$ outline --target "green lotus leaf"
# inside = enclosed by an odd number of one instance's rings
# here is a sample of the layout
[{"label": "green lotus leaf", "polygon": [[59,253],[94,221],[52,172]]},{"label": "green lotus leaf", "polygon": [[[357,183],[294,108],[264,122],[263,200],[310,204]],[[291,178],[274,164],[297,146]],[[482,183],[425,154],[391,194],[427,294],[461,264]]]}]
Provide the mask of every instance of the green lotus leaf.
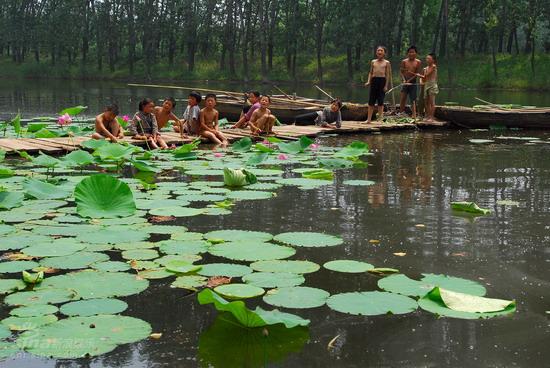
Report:
[{"label": "green lotus leaf", "polygon": [[368,263],[352,260],[333,260],[335,261],[330,261],[324,264],[323,267],[330,270],[339,272],[350,273],[363,273],[374,268],[374,266]]},{"label": "green lotus leaf", "polygon": [[227,194],[227,198],[235,200],[255,200],[268,199],[273,197],[275,193],[269,192],[259,191],[247,190],[244,190],[240,191],[233,191]]},{"label": "green lotus leaf", "polygon": [[210,246],[208,252],[214,255],[234,260],[250,261],[269,260],[283,259],[288,258],[294,255],[296,251],[290,247],[282,246],[269,243],[265,243],[252,241],[237,241],[235,242],[226,242]]},{"label": "green lotus leaf", "polygon": [[33,291],[20,292],[9,295],[3,300],[5,304],[13,306],[25,306],[47,304],[57,304],[66,302],[75,299],[76,293],[73,291],[65,289],[41,289]]},{"label": "green lotus leaf", "polygon": [[148,239],[150,235],[141,225],[139,229],[134,227],[124,226],[117,227],[103,228],[96,230],[93,235],[88,233],[82,234],[76,237],[76,240],[89,243],[98,244],[112,244],[136,242],[141,242]]},{"label": "green lotus leaf", "polygon": [[298,186],[302,189],[314,189],[323,186],[327,185],[332,184],[332,181],[323,180],[319,179],[295,178],[285,178],[283,179],[278,179],[275,181],[277,184],[286,185]]},{"label": "green lotus leaf", "polygon": [[174,273],[169,271],[165,268],[158,268],[154,269],[146,269],[138,272],[138,277],[145,279],[162,279],[175,276],[174,275]]},{"label": "green lotus leaf", "polygon": [[58,307],[50,304],[38,304],[36,305],[24,306],[13,309],[10,311],[10,315],[21,317],[31,317],[56,314],[58,311]]},{"label": "green lotus leaf", "polygon": [[270,241],[274,237],[271,234],[264,232],[241,230],[235,230],[232,229],[228,230],[218,230],[209,232],[203,235],[207,239],[223,239],[224,241],[231,242],[245,240],[252,240],[262,242],[266,242]]},{"label": "green lotus leaf", "polygon": [[16,230],[17,229],[13,226],[4,224],[0,224],[0,235],[4,235],[15,232]]},{"label": "green lotus leaf", "polygon": [[130,267],[127,263],[118,261],[107,261],[103,262],[95,263],[90,266],[98,271],[109,272],[121,272],[126,271],[130,269]]},{"label": "green lotus leaf", "polygon": [[245,283],[264,288],[277,288],[297,286],[302,284],[305,282],[305,278],[301,274],[287,273],[259,272],[254,272],[244,276],[243,280]]},{"label": "green lotus leaf", "polygon": [[492,212],[488,209],[484,209],[479,207],[476,203],[472,202],[452,202],[451,205],[451,209],[455,211],[459,211],[466,212],[474,214],[485,215],[489,214]]},{"label": "green lotus leaf", "polygon": [[391,292],[414,297],[422,297],[432,290],[436,286],[444,288],[448,290],[465,293],[478,296],[484,296],[486,292],[486,288],[474,281],[443,275],[427,274],[423,274],[424,277],[419,281],[411,279],[404,275],[400,274],[396,274],[383,278],[378,281],[378,286],[382,289]]},{"label": "green lotus leaf", "polygon": [[233,143],[231,147],[233,151],[238,152],[246,152],[250,150],[252,146],[253,143],[250,137],[244,137]]},{"label": "green lotus leaf", "polygon": [[24,261],[16,261],[0,262],[0,273],[18,273],[27,270],[32,269],[39,266],[40,265],[36,262],[32,261],[28,261],[22,260]]},{"label": "green lotus leaf", "polygon": [[100,355],[114,350],[118,345],[136,342],[147,338],[151,332],[151,327],[147,322],[131,317],[115,315],[99,315],[87,317],[71,317],[21,334],[16,342],[19,347],[32,354],[45,357],[65,359],[74,358],[81,358]]},{"label": "green lotus leaf", "polygon": [[258,261],[251,264],[250,267],[256,271],[262,272],[283,273],[288,273],[301,274],[312,273],[318,271],[321,267],[317,264],[309,261],[295,260],[268,260],[266,261]]},{"label": "green lotus leaf", "polygon": [[186,275],[177,277],[175,281],[171,285],[172,287],[186,289],[186,290],[195,291],[199,288],[207,285],[208,280],[206,277],[194,275]]},{"label": "green lotus leaf", "polygon": [[130,250],[126,250],[121,253],[122,258],[126,259],[127,260],[151,260],[157,258],[158,258],[159,255],[157,251],[153,249],[134,249]]},{"label": "green lotus leaf", "polygon": [[0,279],[0,295],[13,293],[13,292],[25,289],[28,286],[22,280],[18,279]]},{"label": "green lotus leaf", "polygon": [[54,315],[39,315],[41,316],[21,317],[12,316],[0,321],[0,322],[11,330],[14,331],[20,331],[33,330],[41,326],[47,325],[57,321],[57,317]]},{"label": "green lotus leaf", "polygon": [[264,302],[276,306],[288,308],[303,309],[320,307],[325,304],[330,294],[322,289],[298,286],[296,287],[273,289],[267,292],[263,298]]},{"label": "green lotus leaf", "polygon": [[128,305],[123,301],[117,299],[107,298],[103,298],[101,299],[90,299],[72,302],[65,304],[60,307],[60,312],[65,315],[70,316],[90,316],[102,314],[117,314],[122,312],[127,309]]},{"label": "green lotus leaf", "polygon": [[216,276],[237,277],[241,277],[250,273],[252,273],[252,269],[247,266],[234,264],[220,263],[212,263],[203,265],[202,264],[202,269],[198,271],[199,274],[205,276]]},{"label": "green lotus leaf", "polygon": [[359,141],[355,141],[350,144],[339,150],[335,154],[336,157],[341,157],[350,158],[359,157],[365,155],[369,152],[369,147],[367,143]]},{"label": "green lotus leaf", "polygon": [[203,233],[182,231],[182,232],[173,233],[170,238],[172,240],[179,240],[183,241],[183,240],[187,241],[198,240],[202,240],[203,238]]},{"label": "green lotus leaf", "polygon": [[63,162],[68,166],[82,167],[90,164],[95,161],[94,157],[86,151],[82,150],[76,150],[66,155],[62,158]]},{"label": "green lotus leaf", "polygon": [[246,299],[255,297],[263,295],[266,291],[262,288],[247,284],[234,283],[236,284],[229,284],[217,286],[214,291],[223,297],[230,299]]},{"label": "green lotus leaf", "polygon": [[103,161],[121,161],[130,158],[135,151],[136,147],[132,146],[126,146],[119,144],[106,144],[108,145],[103,145],[99,147],[94,151],[93,155],[99,157]]},{"label": "green lotus leaf", "polygon": [[37,257],[48,257],[67,256],[73,254],[86,248],[86,244],[77,242],[73,240],[65,240],[67,241],[55,242],[50,242],[32,246],[22,249],[22,252],[30,256]]},{"label": "green lotus leaf", "polygon": [[3,236],[2,240],[0,243],[0,250],[7,250],[20,249],[35,244],[39,244],[43,242],[50,242],[51,238],[46,236],[38,235],[28,232],[17,232]]},{"label": "green lotus leaf", "polygon": [[346,293],[333,295],[327,300],[327,304],[330,308],[339,312],[357,315],[367,315],[402,314],[414,312],[418,306],[416,301],[406,296],[386,292],[372,291],[370,292],[360,292]]},{"label": "green lotus leaf", "polygon": [[96,174],[82,180],[75,188],[74,194],[77,207],[78,214],[83,217],[100,218],[106,218],[127,217],[133,215],[136,210],[134,199],[131,191],[128,185],[120,180],[105,174]]},{"label": "green lotus leaf", "polygon": [[165,207],[155,208],[149,211],[150,214],[156,216],[164,216],[185,217],[190,217],[200,215],[204,212],[204,209],[191,208],[189,207],[172,206],[170,207]]},{"label": "green lotus leaf", "polygon": [[320,247],[335,246],[343,244],[343,240],[341,238],[331,235],[321,233],[309,232],[290,232],[277,235],[274,238],[275,241],[286,244],[295,246],[308,247]]},{"label": "green lotus leaf", "polygon": [[[23,193],[17,192],[9,192],[5,191],[0,193],[0,210],[7,210],[21,206],[24,199]],[[3,221],[10,222],[3,216]]]},{"label": "green lotus leaf", "polygon": [[62,187],[43,181],[30,178],[23,181],[23,188],[28,196],[38,199],[64,199],[70,195],[70,191],[66,187]]},{"label": "green lotus leaf", "polygon": [[167,255],[159,258],[155,260],[155,264],[156,263],[162,266],[166,266],[169,262],[174,261],[183,261],[190,264],[200,261],[203,258],[199,255],[191,254],[183,254],[179,255]]},{"label": "green lotus leaf", "polygon": [[82,251],[66,256],[55,257],[51,257],[43,258],[40,262],[40,266],[58,269],[73,270],[86,268],[91,265],[95,263],[102,262],[109,260],[109,256],[105,254],[96,252],[89,252]]},{"label": "green lotus leaf", "polygon": [[208,243],[202,240],[190,241],[170,240],[165,241],[158,242],[160,252],[167,254],[194,254],[203,253],[208,250]]},{"label": "green lotus leaf", "polygon": [[174,260],[167,262],[165,266],[167,271],[173,272],[176,273],[190,273],[195,272],[201,269],[203,267],[200,265],[195,265],[188,262],[184,260]]}]

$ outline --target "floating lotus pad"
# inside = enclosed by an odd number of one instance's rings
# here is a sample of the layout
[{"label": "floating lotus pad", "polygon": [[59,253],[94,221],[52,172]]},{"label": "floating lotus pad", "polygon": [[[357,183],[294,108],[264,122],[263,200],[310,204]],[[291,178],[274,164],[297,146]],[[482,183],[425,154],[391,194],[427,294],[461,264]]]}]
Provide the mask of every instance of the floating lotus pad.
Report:
[{"label": "floating lotus pad", "polygon": [[153,225],[151,226],[147,226],[144,230],[151,234],[168,234],[170,235],[182,232],[186,232],[187,228],[183,226],[158,225]]},{"label": "floating lotus pad", "polygon": [[121,253],[122,258],[129,260],[151,260],[159,257],[159,253],[156,250],[152,249],[135,249],[131,250],[126,250]]},{"label": "floating lotus pad", "polygon": [[258,272],[257,272],[256,272],[243,276],[243,281],[247,283],[258,287],[265,288],[277,288],[297,286],[302,284],[305,282],[305,278],[301,274],[287,273]]},{"label": "floating lotus pad", "polygon": [[276,235],[274,238],[275,241],[286,244],[295,246],[312,247],[320,247],[335,246],[343,244],[343,240],[341,238],[331,235],[321,233],[309,232],[289,232]]},{"label": "floating lotus pad", "polygon": [[247,284],[242,284],[237,283],[233,284],[220,285],[213,290],[227,299],[244,299],[251,298],[263,295],[266,291],[264,289],[259,287]]},{"label": "floating lotus pad", "polygon": [[167,255],[159,258],[155,260],[155,263],[164,266],[170,262],[173,261],[183,261],[191,264],[195,262],[199,261],[203,258],[199,255],[193,254],[185,254],[177,255],[173,254],[175,255]]},{"label": "floating lotus pad", "polygon": [[20,352],[20,350],[18,346],[14,343],[0,341],[0,358],[7,358],[12,356]]},{"label": "floating lotus pad", "polygon": [[3,294],[8,294],[17,291],[22,290],[26,288],[26,285],[22,280],[18,279],[0,279],[0,295]]},{"label": "floating lotus pad", "polygon": [[235,242],[226,242],[210,246],[208,252],[214,255],[234,260],[249,261],[269,260],[284,259],[293,256],[296,252],[294,248],[267,243],[246,241],[242,242],[237,241]]},{"label": "floating lotus pad", "polygon": [[128,226],[116,226],[118,227],[106,228],[94,232],[92,236],[88,233],[77,236],[77,240],[85,242],[99,244],[104,243],[111,244],[135,242],[147,240],[150,236],[149,232],[139,230]]},{"label": "floating lotus pad", "polygon": [[56,244],[52,242],[35,245],[22,249],[22,252],[30,256],[37,257],[50,257],[67,256],[75,253],[86,248],[86,244],[71,240],[65,241],[65,240]]},{"label": "floating lotus pad", "polygon": [[[512,301],[497,300],[497,301],[503,309],[499,311],[489,312],[481,312],[479,313],[456,310],[449,308],[449,300],[445,300],[445,292],[442,293],[440,288],[436,287],[421,298],[418,303],[421,308],[436,315],[462,319],[470,319],[491,318],[505,315],[513,313],[516,311],[516,304]],[[489,299],[464,294],[457,298],[455,293],[453,302],[458,303],[467,310],[480,305],[483,306],[487,304],[483,299]]]},{"label": "floating lotus pad", "polygon": [[273,235],[265,232],[254,231],[240,230],[219,230],[215,231],[211,231],[203,235],[207,239],[223,239],[224,241],[231,242],[245,240],[253,240],[263,242],[269,241],[273,239]]},{"label": "floating lotus pad", "polygon": [[185,217],[190,217],[199,215],[203,213],[205,209],[201,209],[186,207],[173,206],[171,207],[166,207],[156,208],[148,212],[152,215],[157,216],[164,216]]},{"label": "floating lotus pad", "polygon": [[201,269],[203,265],[195,265],[188,262],[184,260],[174,260],[167,262],[165,266],[167,271],[177,273],[188,273],[195,272]]},{"label": "floating lotus pad", "polygon": [[323,267],[330,270],[339,272],[350,273],[363,273],[374,268],[374,266],[368,263],[352,260],[333,260],[335,261],[330,261],[324,264]]},{"label": "floating lotus pad", "polygon": [[194,232],[176,232],[178,233],[173,233],[170,238],[172,240],[201,240],[203,239],[203,235],[202,233]]},{"label": "floating lotus pad", "polygon": [[175,276],[174,275],[174,273],[169,271],[165,268],[159,268],[155,269],[147,269],[138,272],[138,277],[146,279],[162,279]]},{"label": "floating lotus pad", "polygon": [[9,295],[4,300],[5,304],[13,306],[25,306],[47,304],[57,304],[66,302],[75,299],[76,295],[75,291],[64,289],[38,289],[40,290],[21,292]]},{"label": "floating lotus pad", "polygon": [[370,292],[360,292],[346,293],[333,295],[327,300],[327,304],[330,308],[339,312],[357,315],[366,315],[403,314],[415,311],[418,307],[417,303],[415,300],[408,297],[387,292],[372,291]]},{"label": "floating lotus pad", "polygon": [[40,284],[40,290],[48,290],[48,288],[57,289],[64,289],[73,291],[77,296],[76,298],[86,299],[115,297],[132,295],[140,293],[148,287],[149,283],[145,280],[141,280],[134,275],[128,273],[118,272],[102,272],[90,270],[85,270],[47,278]]},{"label": "floating lotus pad", "polygon": [[106,261],[104,262],[96,263],[91,266],[93,268],[97,270],[97,271],[110,272],[119,272],[126,271],[130,269],[130,267],[127,263],[118,261]]},{"label": "floating lotus pad", "polygon": [[194,254],[203,253],[208,250],[209,243],[202,240],[190,241],[170,240],[158,242],[160,252],[167,254]]},{"label": "floating lotus pad", "polygon": [[131,190],[127,184],[120,180],[109,175],[103,174],[97,174],[86,178],[76,185],[74,193],[78,214],[83,217],[100,218],[106,218],[127,217],[132,215],[136,212],[136,207]]},{"label": "floating lotus pad", "polygon": [[404,295],[416,297],[422,297],[432,290],[436,285],[452,291],[467,293],[471,295],[482,296],[486,294],[486,289],[478,283],[470,280],[442,275],[428,274],[423,274],[424,277],[419,281],[411,279],[406,276],[401,274],[387,276],[378,281],[378,286],[384,290]]},{"label": "floating lotus pad", "polygon": [[318,179],[296,178],[286,178],[284,179],[279,179],[275,181],[275,183],[283,185],[297,186],[302,189],[312,189],[327,185],[334,183],[331,181]]},{"label": "floating lotus pad", "polygon": [[261,261],[255,262],[250,265],[255,271],[263,272],[282,273],[288,273],[301,274],[312,273],[318,271],[321,267],[317,264],[309,261],[297,260],[269,260],[267,261]]},{"label": "floating lotus pad", "polygon": [[12,225],[0,224],[0,235],[3,235],[11,233],[16,231],[16,228],[13,226]]},{"label": "floating lotus pad", "polygon": [[205,276],[216,276],[237,277],[241,277],[248,274],[254,272],[250,267],[242,265],[223,263],[212,263],[210,264],[203,265],[202,269],[198,271],[199,274]]},{"label": "floating lotus pad", "polygon": [[91,265],[95,263],[107,261],[109,260],[109,256],[103,253],[82,251],[67,256],[53,257],[43,258],[40,262],[40,266],[57,269],[62,269],[73,270],[86,268]]},{"label": "floating lotus pad", "polygon": [[24,181],[23,186],[24,191],[25,189],[26,194],[37,199],[64,199],[70,195],[70,190],[65,187],[53,184],[39,180],[29,178]]},{"label": "floating lotus pad", "polygon": [[31,317],[47,315],[52,315],[58,312],[58,308],[56,306],[48,304],[38,304],[36,305],[24,306],[13,309],[10,311],[10,315],[18,317]]},{"label": "floating lotus pad", "polygon": [[[63,359],[87,357],[100,355],[114,350],[118,345],[136,342],[148,337],[151,332],[151,326],[146,322],[137,318],[115,315],[100,315],[88,317],[72,317],[38,328],[34,331],[24,332],[17,340],[17,345],[22,349],[33,354],[46,357]],[[37,341],[42,342],[37,345]],[[71,344],[66,343],[71,340]]]},{"label": "floating lotus pad", "polygon": [[227,198],[235,200],[257,200],[268,199],[274,197],[275,194],[271,192],[259,191],[247,190],[244,190],[240,191],[233,191],[227,194]]},{"label": "floating lotus pad", "polygon": [[175,281],[170,286],[177,288],[181,288],[193,291],[200,287],[206,286],[208,281],[206,277],[194,275],[186,275],[177,277]]},{"label": "floating lotus pad", "polygon": [[102,314],[117,314],[122,312],[127,309],[128,305],[123,301],[117,299],[107,298],[103,298],[99,299],[90,299],[72,302],[62,305],[60,309],[61,313],[68,316],[90,316]]},{"label": "floating lotus pad", "polygon": [[45,242],[49,242],[52,240],[50,237],[42,235],[36,235],[32,233],[28,232],[17,232],[2,237],[2,241],[0,243],[0,251],[7,250],[12,250],[21,249],[35,244],[39,244]]},{"label": "floating lotus pad", "polygon": [[319,307],[325,304],[330,295],[329,293],[321,289],[306,287],[294,287],[274,289],[267,292],[263,299],[267,303],[271,305],[288,308],[305,309]]},{"label": "floating lotus pad", "polygon": [[33,269],[33,268],[38,267],[39,263],[32,261],[10,261],[8,262],[1,262],[0,265],[0,273],[18,273],[22,271]]},{"label": "floating lotus pad", "polygon": [[41,326],[47,325],[57,321],[57,317],[54,315],[39,315],[41,316],[22,317],[18,317],[12,316],[5,319],[0,322],[11,330],[14,331],[20,331],[33,330]]}]

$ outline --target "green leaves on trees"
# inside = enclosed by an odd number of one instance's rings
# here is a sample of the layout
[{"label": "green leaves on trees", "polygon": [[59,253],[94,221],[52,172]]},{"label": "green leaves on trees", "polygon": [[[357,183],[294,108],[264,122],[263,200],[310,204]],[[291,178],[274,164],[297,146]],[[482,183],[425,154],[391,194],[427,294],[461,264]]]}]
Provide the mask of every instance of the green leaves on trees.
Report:
[{"label": "green leaves on trees", "polygon": [[103,174],[97,174],[86,178],[76,185],[74,193],[78,214],[83,217],[100,218],[106,218],[127,217],[132,215],[136,212],[136,207],[132,193],[128,185],[124,182],[109,175]]}]

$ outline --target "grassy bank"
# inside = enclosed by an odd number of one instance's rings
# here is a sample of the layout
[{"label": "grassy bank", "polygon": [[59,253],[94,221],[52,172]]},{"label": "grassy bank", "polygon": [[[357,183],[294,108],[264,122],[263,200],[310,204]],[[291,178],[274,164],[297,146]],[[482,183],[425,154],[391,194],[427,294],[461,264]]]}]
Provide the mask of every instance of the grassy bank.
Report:
[{"label": "grassy bank", "polygon": [[[179,60],[171,66],[166,63],[159,63],[151,68],[151,78],[148,78],[144,64],[137,61],[133,75],[127,66],[117,66],[116,71],[110,71],[106,64],[100,71],[95,63],[83,64],[79,62],[73,64],[61,63],[53,66],[46,59],[40,63],[29,61],[19,65],[5,57],[0,59],[0,78],[50,78],[73,79],[138,81],[154,80],[155,82],[180,80],[262,81],[259,63],[252,63],[248,76],[244,76],[240,63],[234,76],[227,70],[220,70],[217,60],[211,59],[197,61],[194,72],[188,72],[186,62]],[[498,55],[497,60],[497,73],[495,77],[491,55],[468,56],[460,59],[439,60],[439,77],[441,86],[465,88],[489,88],[540,91],[550,90],[550,54],[538,54],[535,60],[535,73],[532,72],[529,55]],[[328,56],[323,58],[324,78],[325,83],[348,83],[345,56]],[[315,60],[308,58],[300,58],[297,62],[298,81],[317,81],[317,66]],[[266,78],[271,81],[292,82],[294,78],[287,72],[284,58],[276,57],[273,69]],[[354,73],[353,82],[358,84],[367,77],[367,59],[361,66],[362,71]],[[395,82],[398,83],[397,71],[399,59],[393,61]]]}]

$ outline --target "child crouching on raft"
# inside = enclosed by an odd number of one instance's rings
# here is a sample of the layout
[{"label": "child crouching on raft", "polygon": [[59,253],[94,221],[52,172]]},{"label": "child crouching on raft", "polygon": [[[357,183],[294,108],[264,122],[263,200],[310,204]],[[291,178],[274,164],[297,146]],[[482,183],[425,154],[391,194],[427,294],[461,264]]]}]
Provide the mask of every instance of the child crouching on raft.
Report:
[{"label": "child crouching on raft", "polygon": [[271,97],[265,95],[260,98],[260,108],[253,113],[249,123],[252,134],[273,134],[273,127],[276,121],[276,117],[272,115],[270,110],[268,108],[271,102]]},{"label": "child crouching on raft", "polygon": [[168,147],[160,135],[156,118],[153,112],[155,107],[154,101],[149,98],[146,98],[139,102],[139,111],[134,116],[128,127],[128,130],[134,139],[142,140],[146,140],[150,148],[155,149],[159,148],[168,149]]},{"label": "child crouching on raft", "polygon": [[119,108],[115,103],[110,105],[106,106],[103,113],[96,116],[95,121],[95,133],[92,134],[92,139],[100,140],[101,139],[109,139],[113,143],[117,143],[118,139],[122,139],[124,136],[122,128],[116,119],[119,113]]}]

